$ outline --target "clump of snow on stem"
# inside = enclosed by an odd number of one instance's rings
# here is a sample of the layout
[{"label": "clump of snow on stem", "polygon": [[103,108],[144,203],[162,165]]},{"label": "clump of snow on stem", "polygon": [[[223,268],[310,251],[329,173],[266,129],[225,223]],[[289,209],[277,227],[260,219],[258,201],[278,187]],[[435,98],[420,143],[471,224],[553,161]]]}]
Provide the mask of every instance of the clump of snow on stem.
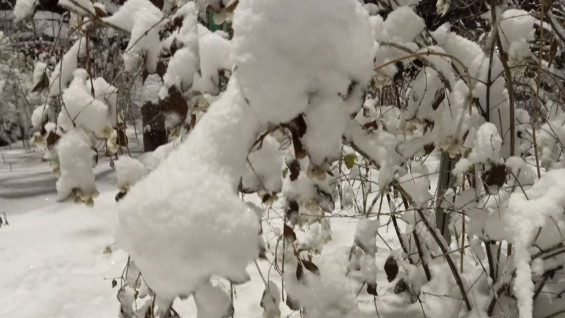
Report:
[{"label": "clump of snow on stem", "polygon": [[[354,295],[349,287],[349,282],[345,274],[347,270],[348,261],[345,252],[342,253],[338,252],[318,258],[315,261],[319,268],[319,276],[304,269],[303,277],[299,281],[294,270],[285,270],[284,276],[285,282],[285,288],[292,299],[298,302],[303,309],[308,313],[308,317],[317,318],[356,318],[360,316],[359,308],[356,303]],[[296,266],[289,266],[286,268],[293,268]]]},{"label": "clump of snow on stem", "polygon": [[246,163],[247,150],[253,141],[257,128],[233,85],[231,83],[226,93],[213,105],[184,143],[176,148],[153,172],[134,186],[118,206],[119,221],[117,237],[118,243],[129,251],[148,283],[160,296],[171,300],[179,294],[191,294],[209,276],[216,275],[236,281],[243,281],[247,275],[244,270],[247,263],[257,255],[258,237],[258,224],[256,214],[235,195],[238,183]]},{"label": "clump of snow on stem", "polygon": [[76,126],[81,127],[102,136],[110,135],[111,129],[108,119],[108,107],[102,102],[92,97],[86,83],[88,75],[84,69],[79,69],[74,72],[75,77],[68,89],[63,92],[63,100],[65,104],[64,108],[60,113],[58,119],[58,128],[63,131],[67,131]]},{"label": "clump of snow on stem", "polygon": [[[183,45],[181,49],[177,50],[169,62],[167,70],[163,78],[164,83],[166,88],[176,85],[182,91],[188,89],[192,84],[194,76],[199,66],[199,51],[197,13],[195,3],[191,2],[186,4],[175,13],[175,18],[183,18],[182,26],[174,38]],[[167,92],[164,88],[160,94],[165,95]]]},{"label": "clump of snow on stem", "polygon": [[58,200],[65,200],[74,190],[78,195],[95,197],[98,193],[96,189],[94,173],[92,168],[94,152],[89,137],[82,129],[74,128],[67,132],[58,143],[56,148],[59,158],[61,175],[56,184],[58,195]]},{"label": "clump of snow on stem", "polygon": [[126,155],[119,157],[115,164],[116,168],[118,182],[118,186],[120,189],[124,188],[128,188],[143,178],[147,173],[147,171],[143,164],[139,161]]},{"label": "clump of snow on stem", "polygon": [[249,154],[249,166],[242,180],[242,185],[244,189],[261,190],[265,190],[271,193],[276,193],[280,191],[282,187],[281,170],[282,172],[282,162],[281,153],[278,151],[280,146],[276,139],[270,136],[266,136],[263,140],[260,149]]},{"label": "clump of snow on stem", "polygon": [[529,57],[530,53],[529,45],[528,41],[534,38],[534,25],[535,19],[527,12],[523,10],[513,9],[508,9],[501,14],[498,33],[499,31],[502,46],[504,51],[508,53],[509,63],[510,66],[519,64],[520,62],[523,63],[525,58]]},{"label": "clump of snow on stem", "polygon": [[148,0],[129,0],[113,16],[104,19],[110,24],[131,32],[130,40],[124,54],[124,62],[125,66],[128,71],[135,71],[145,57],[145,67],[149,73],[154,73],[155,71],[161,49],[161,45],[155,45],[155,43],[160,43],[159,36],[160,26],[165,22],[161,11]]},{"label": "clump of snow on stem", "polygon": [[197,309],[197,318],[213,318],[230,316],[233,312],[230,296],[219,286],[214,286],[208,282],[206,282],[198,288],[194,296]]},{"label": "clump of snow on stem", "polygon": [[107,82],[103,77],[99,77],[92,81],[92,84],[89,80],[87,84],[89,89],[90,90],[94,90],[94,98],[104,103],[109,109],[107,113],[108,120],[112,126],[116,125],[118,120],[117,115],[117,99],[118,89],[112,85]]},{"label": "clump of snow on stem", "polygon": [[[343,105],[353,83],[363,86],[370,79],[372,60],[372,43],[367,13],[356,0],[295,0],[283,1],[251,0],[239,4],[234,19],[235,32],[233,57],[236,68],[225,93],[213,104],[187,139],[158,168],[134,186],[118,206],[119,222],[117,234],[117,242],[130,253],[149,284],[159,297],[171,300],[178,295],[192,293],[212,274],[238,282],[246,279],[245,267],[258,253],[258,224],[256,214],[235,195],[246,165],[248,150],[253,144],[258,132],[269,124],[290,120],[306,110],[313,94],[323,101],[343,100]],[[336,277],[313,285],[343,289],[345,278],[330,271],[330,277]],[[343,299],[342,293],[332,293],[332,301]],[[325,23],[311,25],[314,18]],[[356,306],[352,295],[350,304]]]},{"label": "clump of snow on stem", "polygon": [[534,288],[531,275],[532,269],[530,264],[531,256],[528,249],[533,242],[539,228],[544,226],[549,219],[557,220],[562,218],[563,210],[565,206],[565,198],[563,194],[565,190],[565,169],[558,169],[547,172],[531,189],[526,191],[527,197],[521,191],[512,194],[508,207],[508,211],[505,215],[508,229],[514,245],[514,251],[513,255],[516,268],[516,279],[514,285],[514,290],[517,300],[520,318],[527,318],[532,317]]},{"label": "clump of snow on stem", "polygon": [[211,32],[204,27],[200,26],[198,27],[199,37],[199,42],[200,73],[194,73],[194,80],[193,89],[202,92],[207,92],[214,95],[218,93],[218,70],[223,69],[232,70],[231,48],[232,42],[221,36],[216,32]]},{"label": "clump of snow on stem", "polygon": [[[239,32],[234,39],[233,57],[243,95],[259,116],[262,122],[284,122],[305,111],[310,101],[315,98],[324,101],[347,95],[352,80],[361,85],[367,82],[371,76],[372,62],[372,44],[367,12],[355,1],[329,0],[330,1],[310,0],[276,2],[264,0],[242,1],[238,6],[234,20],[234,28]],[[321,21],[323,25],[313,25],[311,21]]]},{"label": "clump of snow on stem", "polygon": [[17,0],[15,4],[14,10],[13,15],[14,13],[15,21],[17,22],[21,21],[24,19],[33,15],[35,10],[35,7],[38,1],[36,0]]},{"label": "clump of snow on stem", "polygon": [[93,3],[91,1],[87,0],[59,0],[58,5],[62,7],[78,13],[82,13],[87,15],[90,14],[95,14],[94,7]]},{"label": "clump of snow on stem", "polygon": [[86,41],[79,39],[73,45],[64,55],[61,61],[56,65],[53,73],[50,78],[50,86],[49,96],[56,96],[61,94],[66,88],[69,84],[73,78],[73,72],[77,69],[78,65],[78,60],[79,56],[83,56],[86,51]]},{"label": "clump of snow on stem", "polygon": [[468,169],[470,165],[480,163],[498,163],[502,160],[500,158],[502,146],[502,140],[495,125],[491,123],[485,123],[478,128],[475,136],[474,145],[468,157],[460,160],[457,164],[454,170],[455,174],[464,172]]}]

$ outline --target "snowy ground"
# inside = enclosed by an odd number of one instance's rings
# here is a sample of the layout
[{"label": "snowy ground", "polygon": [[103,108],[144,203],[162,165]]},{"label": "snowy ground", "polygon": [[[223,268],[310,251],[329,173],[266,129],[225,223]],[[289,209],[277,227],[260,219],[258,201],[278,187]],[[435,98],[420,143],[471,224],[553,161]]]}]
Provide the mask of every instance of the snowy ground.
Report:
[{"label": "snowy ground", "polygon": [[114,174],[106,160],[101,161],[96,169],[97,182],[101,195],[92,209],[70,202],[56,203],[55,178],[46,162],[41,162],[42,152],[26,151],[16,146],[13,150],[1,148],[2,161],[0,165],[0,210],[6,213],[10,225],[2,227],[0,233],[0,268],[3,278],[0,288],[0,317],[115,317],[117,312],[115,292],[111,287],[111,277],[120,276],[127,255],[120,250],[104,254],[105,248],[113,243],[113,229],[115,218],[113,208],[116,183]]},{"label": "snowy ground", "polygon": [[[114,197],[117,192],[116,176],[107,159],[101,159],[96,168],[96,183],[101,194],[95,201],[94,207],[90,208],[70,202],[56,202],[55,178],[46,162],[41,161],[42,153],[23,149],[14,144],[12,149],[0,148],[0,212],[5,212],[10,225],[0,228],[0,272],[3,278],[0,287],[0,317],[117,317],[119,304],[116,298],[117,288],[112,288],[112,279],[120,277],[128,255],[114,245],[113,230],[116,219]],[[377,244],[380,250],[377,256],[379,307],[380,317],[412,317],[421,316],[421,303],[409,305],[403,304],[403,297],[395,295],[382,269],[389,252],[387,245],[394,249],[398,248],[396,236],[383,225]],[[257,261],[261,275],[255,264],[250,264],[248,270],[252,281],[236,287],[234,306],[236,317],[263,317],[259,302],[264,289],[261,277],[269,274],[269,279],[280,285],[280,277],[267,261]],[[330,218],[333,240],[325,246],[322,255],[313,259],[318,264],[336,259],[344,259],[353,241],[357,220],[339,216],[340,211]],[[272,227],[280,227],[280,218],[271,213],[271,219],[264,225],[265,237],[271,246],[277,243]],[[363,289],[358,296],[360,307],[371,317],[376,317],[373,300]],[[197,317],[194,303],[190,300],[175,303],[175,309],[184,317]],[[353,277],[348,279],[353,294],[360,290],[360,283]],[[282,305],[283,317],[300,317]],[[433,268],[437,273],[436,277],[447,276],[440,273],[447,268],[439,266]],[[424,303],[426,311],[435,311],[434,302]],[[141,149],[133,147],[133,156],[139,155]],[[230,284],[220,281],[228,290]],[[469,271],[469,279],[476,276]],[[454,299],[455,305],[460,304],[460,300]]]}]

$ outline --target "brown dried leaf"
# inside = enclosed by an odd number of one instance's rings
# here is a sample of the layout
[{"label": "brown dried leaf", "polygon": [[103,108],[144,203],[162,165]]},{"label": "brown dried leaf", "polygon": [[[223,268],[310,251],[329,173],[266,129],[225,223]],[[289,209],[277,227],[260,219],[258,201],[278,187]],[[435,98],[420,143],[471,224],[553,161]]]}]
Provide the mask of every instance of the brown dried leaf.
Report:
[{"label": "brown dried leaf", "polygon": [[108,15],[104,10],[97,6],[94,6],[94,12],[96,16],[96,17],[100,18],[107,17]]},{"label": "brown dried leaf", "polygon": [[285,223],[283,230],[283,234],[284,238],[288,240],[291,243],[295,241],[297,237],[293,229],[287,225]]},{"label": "brown dried leaf", "polygon": [[165,113],[174,113],[178,115],[181,122],[184,122],[188,113],[188,105],[183,95],[177,87],[173,85],[169,88],[167,97],[159,102],[160,103],[161,111]]}]

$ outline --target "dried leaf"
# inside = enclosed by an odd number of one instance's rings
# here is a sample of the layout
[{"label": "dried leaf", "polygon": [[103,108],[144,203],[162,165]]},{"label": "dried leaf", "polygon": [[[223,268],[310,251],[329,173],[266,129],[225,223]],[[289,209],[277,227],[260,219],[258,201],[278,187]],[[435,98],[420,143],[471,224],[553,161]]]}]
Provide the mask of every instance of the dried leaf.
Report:
[{"label": "dried leaf", "polygon": [[231,13],[233,12],[239,3],[239,0],[236,0],[232,2],[226,6],[225,11]]},{"label": "dried leaf", "polygon": [[150,0],[151,3],[160,10],[162,10],[164,5],[164,0]]},{"label": "dried leaf", "polygon": [[435,145],[432,143],[424,145],[424,150],[426,155],[428,155],[432,153],[435,148]]},{"label": "dried leaf", "polygon": [[483,179],[486,185],[491,186],[495,185],[499,187],[503,186],[504,183],[506,179],[506,166],[503,164],[495,164],[488,170],[483,173]]},{"label": "dried leaf", "polygon": [[399,268],[396,260],[391,254],[385,262],[384,269],[387,276],[387,280],[390,282],[394,280],[399,272]]},{"label": "dried leaf", "polygon": [[128,143],[128,140],[125,130],[118,130],[117,133],[117,143],[118,145],[123,147],[127,147]]},{"label": "dried leaf", "polygon": [[49,87],[49,79],[46,73],[44,71],[40,79],[33,88],[32,91],[33,92],[40,92],[45,89],[48,89]]},{"label": "dried leaf", "polygon": [[550,67],[556,55],[558,46],[558,42],[556,38],[553,38],[553,40],[551,44],[550,49],[548,53],[549,54],[548,58],[549,64],[548,62],[548,67]]},{"label": "dried leaf", "polygon": [[288,240],[291,244],[292,243],[296,240],[297,237],[293,229],[287,225],[285,223],[283,230],[283,234],[284,238]]},{"label": "dried leaf", "polygon": [[171,44],[169,49],[172,56],[173,55],[174,55],[179,48],[179,44],[177,40],[177,38],[174,38]]},{"label": "dried leaf", "polygon": [[303,265],[306,269],[314,274],[319,275],[320,273],[319,269],[313,262],[305,260],[303,260],[301,261]]},{"label": "dried leaf", "polygon": [[175,27],[180,29],[183,25],[183,17],[181,16],[176,17],[173,21],[174,28]]},{"label": "dried leaf", "polygon": [[286,212],[286,215],[287,221],[288,219],[291,224],[296,224],[298,220],[299,212],[298,214],[299,208],[299,207],[296,201],[292,200],[291,200],[288,205]]},{"label": "dried leaf", "polygon": [[378,296],[377,291],[377,283],[368,283],[367,286],[367,293],[374,296]]},{"label": "dried leaf", "polygon": [[297,263],[296,276],[297,280],[299,280],[300,281],[303,275],[303,266],[300,261]]},{"label": "dried leaf", "polygon": [[97,18],[107,17],[109,15],[103,10],[99,7],[98,6],[94,6],[94,12]]},{"label": "dried leaf", "polygon": [[56,143],[60,138],[60,136],[55,133],[56,132],[50,131],[47,136],[46,141],[46,143],[48,147],[55,145]]},{"label": "dried leaf", "polygon": [[116,287],[117,285],[117,283],[116,279],[113,279],[112,282],[112,288]]},{"label": "dried leaf", "polygon": [[180,122],[184,122],[188,113],[188,105],[182,93],[177,87],[173,85],[169,88],[167,97],[159,102],[162,112],[167,113],[174,113],[178,115]]},{"label": "dried leaf", "polygon": [[163,77],[166,73],[168,67],[167,66],[163,61],[158,61],[157,64],[156,69],[156,73],[161,77]]},{"label": "dried leaf", "polygon": [[441,89],[436,92],[436,93],[433,101],[431,105],[433,110],[436,110],[443,101],[445,98],[445,94],[444,90]]},{"label": "dried leaf", "polygon": [[298,177],[300,173],[300,165],[299,161],[295,159],[288,164],[288,166],[290,173],[290,177],[289,177],[291,181],[295,181]]},{"label": "dried leaf", "polygon": [[408,284],[406,283],[404,279],[400,279],[395,286],[394,291],[395,294],[399,294],[408,290]]},{"label": "dried leaf", "polygon": [[121,200],[123,198],[124,198],[127,193],[128,192],[118,192],[116,196],[115,197],[115,201],[117,202]]},{"label": "dried leaf", "polygon": [[286,300],[286,304],[291,310],[295,311],[300,310],[300,306],[296,300],[292,299],[288,294]]},{"label": "dried leaf", "polygon": [[362,129],[367,130],[371,129],[372,130],[376,130],[378,129],[378,125],[376,121],[372,121],[363,125],[362,128]]}]

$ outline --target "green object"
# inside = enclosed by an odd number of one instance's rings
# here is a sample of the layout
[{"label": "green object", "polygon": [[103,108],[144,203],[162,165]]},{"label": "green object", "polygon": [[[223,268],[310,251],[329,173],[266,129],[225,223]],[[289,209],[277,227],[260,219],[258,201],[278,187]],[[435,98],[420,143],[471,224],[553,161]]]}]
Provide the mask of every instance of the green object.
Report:
[{"label": "green object", "polygon": [[356,155],[354,154],[349,154],[344,157],[344,162],[347,168],[350,169],[353,167],[356,159]]},{"label": "green object", "polygon": [[227,26],[226,23],[221,23],[223,24],[218,25],[214,23],[214,16],[215,12],[211,10],[209,11],[208,12],[208,27],[210,31],[214,32],[218,30],[222,30],[225,31],[227,30]]}]

